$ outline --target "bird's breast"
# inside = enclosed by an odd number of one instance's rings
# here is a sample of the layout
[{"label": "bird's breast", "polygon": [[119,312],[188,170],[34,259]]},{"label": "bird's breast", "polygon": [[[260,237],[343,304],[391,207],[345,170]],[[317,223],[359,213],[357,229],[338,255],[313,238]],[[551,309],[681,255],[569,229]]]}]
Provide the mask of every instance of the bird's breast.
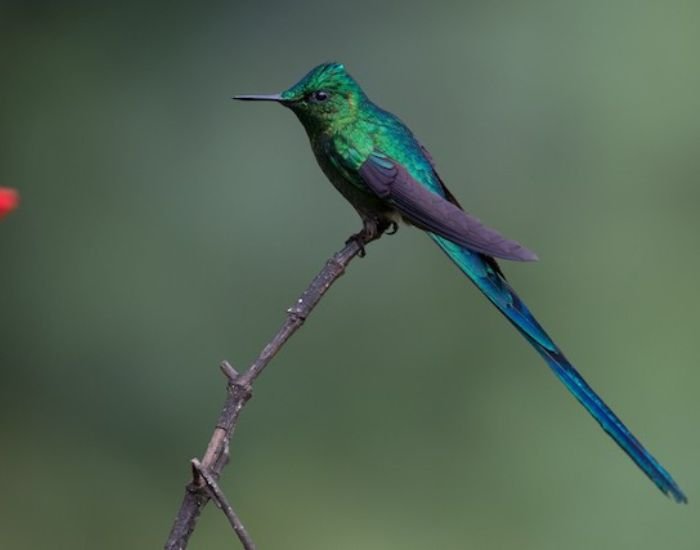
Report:
[{"label": "bird's breast", "polygon": [[356,172],[339,161],[340,152],[336,149],[332,140],[317,139],[312,141],[312,148],[316,159],[322,171],[333,185],[341,194],[362,216],[388,217],[393,208],[380,199],[365,186]]}]

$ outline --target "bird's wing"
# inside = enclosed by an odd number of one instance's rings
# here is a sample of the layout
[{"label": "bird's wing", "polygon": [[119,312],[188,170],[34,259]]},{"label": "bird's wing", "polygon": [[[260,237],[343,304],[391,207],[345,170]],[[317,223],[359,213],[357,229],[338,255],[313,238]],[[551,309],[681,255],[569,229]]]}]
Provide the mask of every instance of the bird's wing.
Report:
[{"label": "bird's wing", "polygon": [[380,153],[372,153],[359,168],[358,174],[367,187],[380,198],[389,202],[409,221],[420,228],[443,237],[459,245],[483,254],[508,260],[521,261],[537,261],[537,255],[516,242],[506,238],[495,230],[484,225],[476,218],[414,179],[401,164]]}]

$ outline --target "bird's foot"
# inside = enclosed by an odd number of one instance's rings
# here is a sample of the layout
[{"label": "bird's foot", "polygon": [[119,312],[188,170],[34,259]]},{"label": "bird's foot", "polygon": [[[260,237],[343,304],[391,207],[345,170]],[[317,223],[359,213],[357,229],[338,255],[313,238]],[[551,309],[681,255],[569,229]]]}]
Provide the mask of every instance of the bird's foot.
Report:
[{"label": "bird's foot", "polygon": [[352,235],[346,240],[346,245],[353,241],[357,243],[359,247],[359,251],[358,255],[362,257],[366,256],[366,251],[365,246],[370,242],[377,239],[383,234],[394,235],[398,230],[398,224],[394,221],[382,219],[365,219],[363,222],[363,229],[359,232]]},{"label": "bird's foot", "polygon": [[392,220],[387,223],[385,229],[384,227],[383,233],[387,235],[394,235],[398,230],[399,226],[397,222]]},{"label": "bird's foot", "polygon": [[366,255],[365,245],[369,242],[370,239],[368,239],[367,234],[364,229],[352,235],[345,241],[345,245],[354,242],[358,245],[359,249],[358,256],[361,257],[365,257]]}]

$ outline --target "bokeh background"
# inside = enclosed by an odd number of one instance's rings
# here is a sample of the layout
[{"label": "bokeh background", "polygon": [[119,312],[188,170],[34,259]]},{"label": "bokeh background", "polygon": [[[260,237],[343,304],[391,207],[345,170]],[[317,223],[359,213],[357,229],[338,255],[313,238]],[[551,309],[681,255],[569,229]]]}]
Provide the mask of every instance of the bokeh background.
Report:
[{"label": "bokeh background", "polygon": [[[691,500],[684,508],[663,497],[564,390],[539,358],[420,232],[406,229],[373,245],[365,259],[357,261],[257,383],[254,399],[244,413],[222,484],[261,549],[619,549],[696,549],[700,543],[700,436],[698,317],[700,166],[700,4],[692,1],[378,2],[0,2],[0,183],[22,193],[22,207],[0,223],[0,548],[157,548],[163,544],[189,475],[188,460],[202,453],[225,393],[217,363],[224,358],[243,369],[283,321],[284,310],[360,221],[323,177],[294,116],[275,105],[234,104],[231,94],[281,91],[320,61],[342,60],[374,100],[401,116],[431,149],[445,180],[470,211],[540,253],[538,265],[505,264],[510,279],[582,372],[679,481]],[[190,548],[236,548],[223,516],[211,506],[204,515]]]}]

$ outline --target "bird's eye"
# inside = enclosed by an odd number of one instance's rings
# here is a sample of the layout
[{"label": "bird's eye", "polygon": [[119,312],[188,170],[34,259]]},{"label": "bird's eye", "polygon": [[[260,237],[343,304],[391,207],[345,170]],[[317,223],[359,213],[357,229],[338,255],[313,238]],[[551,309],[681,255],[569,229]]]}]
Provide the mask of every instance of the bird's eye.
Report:
[{"label": "bird's eye", "polygon": [[330,93],[324,90],[318,90],[311,93],[309,97],[309,101],[316,103],[321,103],[326,101],[330,97]]}]

